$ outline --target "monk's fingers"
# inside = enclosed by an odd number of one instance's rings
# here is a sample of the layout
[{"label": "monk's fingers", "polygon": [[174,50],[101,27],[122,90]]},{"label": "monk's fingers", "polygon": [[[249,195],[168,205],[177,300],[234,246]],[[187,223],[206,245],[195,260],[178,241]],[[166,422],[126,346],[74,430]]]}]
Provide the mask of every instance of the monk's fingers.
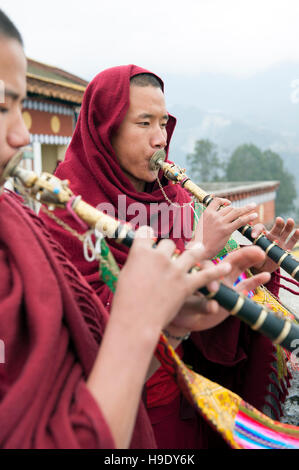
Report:
[{"label": "monk's fingers", "polygon": [[[152,228],[148,226],[143,226],[137,229],[135,233],[133,247],[135,251],[138,249],[142,250],[143,249],[147,249],[153,247],[156,239]],[[172,240],[168,239],[162,239],[155,247],[155,253],[163,253],[166,257],[170,258],[174,254],[176,250],[176,245]]]},{"label": "monk's fingers", "polygon": [[197,299],[196,302],[195,307],[196,305],[196,311],[204,314],[209,313],[210,309],[210,300],[206,297],[199,291],[197,289],[192,296],[192,297]]},{"label": "monk's fingers", "polygon": [[209,329],[213,328],[225,320],[229,316],[229,312],[220,307],[220,305],[214,300],[207,303],[205,311],[201,310],[198,314],[194,316],[190,323],[191,331],[200,331]]},{"label": "monk's fingers", "polygon": [[217,301],[215,300],[210,300],[207,298],[203,297],[199,305],[199,308],[200,314],[206,315],[213,314],[217,314],[219,310],[219,305]]},{"label": "monk's fingers", "polygon": [[286,245],[286,249],[288,250],[292,250],[296,244],[299,240],[299,229],[296,229],[295,231],[288,241]]},{"label": "monk's fingers", "polygon": [[251,219],[249,220],[253,220],[257,217],[257,213],[254,218],[252,216],[252,211],[257,208],[256,207],[256,203],[251,203],[239,208],[231,208],[232,210],[228,213],[227,214],[224,219],[225,222],[230,223],[234,222],[236,219],[240,218],[244,218],[244,220],[251,215]]},{"label": "monk's fingers", "polygon": [[223,198],[214,198],[212,202],[208,205],[207,209],[202,213],[201,218],[201,222],[204,223],[207,218],[213,213],[214,217],[217,215],[217,219],[219,219],[219,217],[223,218],[234,209],[231,205],[231,201],[228,200]]},{"label": "monk's fingers", "polygon": [[273,226],[269,232],[267,234],[268,238],[272,240],[277,239],[280,237],[285,227],[285,225],[284,221],[281,217],[277,217]]},{"label": "monk's fingers", "polygon": [[291,218],[289,219],[288,219],[282,231],[281,232],[279,239],[279,241],[284,242],[287,240],[293,231],[295,226],[295,221]]},{"label": "monk's fingers", "polygon": [[155,248],[156,252],[163,253],[165,256],[170,257],[176,252],[179,254],[179,252],[176,247],[176,245],[172,240],[168,239],[164,239],[160,241],[159,242]]},{"label": "monk's fingers", "polygon": [[217,301],[208,299],[204,297],[198,299],[193,295],[187,302],[181,310],[176,318],[172,322],[173,325],[179,327],[188,329],[190,331],[198,331],[211,328],[217,324],[222,321],[228,316],[227,312],[221,314],[222,309],[220,307]]},{"label": "monk's fingers", "polygon": [[199,242],[193,242],[186,246],[185,250],[180,256],[176,258],[175,262],[177,267],[187,272],[196,265],[201,262],[205,259],[205,249],[203,245]]},{"label": "monk's fingers", "polygon": [[217,301],[215,300],[208,300],[206,304],[206,312],[209,314],[217,314],[219,311],[219,305]]},{"label": "monk's fingers", "polygon": [[255,225],[254,225],[252,229],[251,235],[253,238],[257,238],[265,229],[264,225],[260,223],[259,223]]},{"label": "monk's fingers", "polygon": [[152,228],[148,226],[142,226],[136,230],[134,237],[134,241],[133,246],[137,247],[140,246],[149,247],[153,245],[155,237],[154,232]]},{"label": "monk's fingers", "polygon": [[234,288],[239,292],[246,292],[253,291],[260,285],[268,283],[271,277],[271,274],[267,272],[263,272],[244,280],[237,284],[238,285]]},{"label": "monk's fingers", "polygon": [[231,201],[228,201],[230,200],[224,198],[214,197],[212,202],[209,204],[208,209],[212,209],[218,211],[221,209],[222,211],[224,208],[228,208],[229,209],[230,204],[231,206]]},{"label": "monk's fingers", "polygon": [[194,271],[187,275],[188,286],[192,293],[199,289],[203,287],[207,287],[209,291],[216,292],[219,288],[219,281],[225,276],[229,274],[231,270],[231,264],[225,261],[216,265],[212,264],[211,266],[203,268],[199,271]]},{"label": "monk's fingers", "polygon": [[259,215],[255,212],[253,213],[241,216],[234,220],[231,224],[231,230],[232,232],[239,229],[239,228],[244,226],[255,220],[258,216]]},{"label": "monk's fingers", "polygon": [[247,247],[243,247],[236,251],[232,252],[226,257],[226,261],[228,261],[232,266],[231,277],[234,275],[235,279],[243,272],[247,269],[253,266],[259,265],[265,261],[266,254],[258,247],[254,246],[249,246]]}]

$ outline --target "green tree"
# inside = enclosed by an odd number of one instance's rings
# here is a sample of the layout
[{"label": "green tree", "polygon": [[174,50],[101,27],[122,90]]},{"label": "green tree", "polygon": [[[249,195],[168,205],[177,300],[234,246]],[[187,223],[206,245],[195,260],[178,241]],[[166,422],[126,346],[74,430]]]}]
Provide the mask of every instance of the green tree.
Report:
[{"label": "green tree", "polygon": [[196,141],[195,146],[193,153],[187,155],[186,159],[188,168],[188,173],[193,180],[198,182],[219,181],[220,179],[219,173],[222,170],[222,166],[219,160],[218,155],[217,147],[214,143],[207,139],[204,139]]},{"label": "green tree", "polygon": [[276,180],[280,182],[280,186],[277,194],[276,205],[276,214],[282,216],[294,210],[294,201],[296,198],[295,177],[284,168],[284,164],[282,159],[277,153],[267,150],[263,152],[257,147],[251,144],[245,144],[236,149],[231,156],[226,167],[226,181],[263,181]]}]

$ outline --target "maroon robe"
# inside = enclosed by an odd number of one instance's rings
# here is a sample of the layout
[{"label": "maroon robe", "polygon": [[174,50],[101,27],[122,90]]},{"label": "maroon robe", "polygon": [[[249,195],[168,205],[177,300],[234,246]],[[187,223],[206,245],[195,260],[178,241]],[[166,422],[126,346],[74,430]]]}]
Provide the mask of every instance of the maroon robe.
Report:
[{"label": "maroon robe", "polygon": [[[0,198],[0,340],[4,343],[5,363],[0,365],[0,448],[13,449],[115,448],[114,441],[106,421],[98,405],[85,384],[97,354],[108,316],[100,301],[81,275],[66,258],[60,246],[52,240],[41,220],[28,209],[22,206],[17,196],[5,193]],[[156,446],[151,427],[143,405],[141,403],[136,426],[135,447],[151,448]]]}]

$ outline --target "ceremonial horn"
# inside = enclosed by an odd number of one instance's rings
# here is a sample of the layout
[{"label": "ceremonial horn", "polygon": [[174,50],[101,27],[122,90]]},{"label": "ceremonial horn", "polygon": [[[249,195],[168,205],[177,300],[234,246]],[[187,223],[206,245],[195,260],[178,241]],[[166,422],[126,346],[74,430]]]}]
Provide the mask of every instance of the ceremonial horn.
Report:
[{"label": "ceremonial horn", "polygon": [[[164,150],[160,150],[155,153],[150,161],[150,169],[153,170],[160,168],[168,179],[177,183],[187,190],[201,202],[206,207],[213,201],[213,197],[207,193],[196,184],[192,182],[190,178],[186,175],[185,170],[178,168],[175,164],[165,162],[166,154]],[[271,259],[295,279],[299,282],[299,261],[293,257],[290,253],[280,247],[274,242],[270,241],[263,233],[256,238],[251,237],[252,229],[250,225],[239,227],[238,231],[254,244],[260,247],[267,255]]]},{"label": "ceremonial horn", "polygon": [[[135,234],[130,225],[119,221],[97,209],[82,200],[81,196],[74,196],[68,185],[69,181],[63,181],[48,173],[43,173],[40,177],[33,172],[18,167],[19,156],[16,156],[7,166],[4,172],[4,178],[15,177],[26,189],[28,195],[52,208],[57,207],[63,208],[70,204],[73,211],[85,222],[91,227],[125,245],[131,247],[134,240]],[[220,282],[219,290],[215,293],[210,292],[204,287],[199,291],[209,298],[213,298],[232,315],[237,317],[247,323],[255,330],[259,331],[272,340],[274,344],[279,344],[292,352],[296,346],[296,342],[299,338],[299,326],[288,318],[282,318],[263,306],[258,304]]]}]

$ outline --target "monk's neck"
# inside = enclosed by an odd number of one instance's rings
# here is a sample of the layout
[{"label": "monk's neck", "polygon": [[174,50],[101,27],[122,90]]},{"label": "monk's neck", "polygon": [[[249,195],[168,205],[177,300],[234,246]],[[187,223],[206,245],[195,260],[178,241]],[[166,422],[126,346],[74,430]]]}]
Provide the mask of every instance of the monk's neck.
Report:
[{"label": "monk's neck", "polygon": [[134,187],[137,192],[143,192],[145,191],[145,187],[146,183],[142,180],[136,178],[132,175],[124,170],[123,171],[124,173],[128,178]]}]

